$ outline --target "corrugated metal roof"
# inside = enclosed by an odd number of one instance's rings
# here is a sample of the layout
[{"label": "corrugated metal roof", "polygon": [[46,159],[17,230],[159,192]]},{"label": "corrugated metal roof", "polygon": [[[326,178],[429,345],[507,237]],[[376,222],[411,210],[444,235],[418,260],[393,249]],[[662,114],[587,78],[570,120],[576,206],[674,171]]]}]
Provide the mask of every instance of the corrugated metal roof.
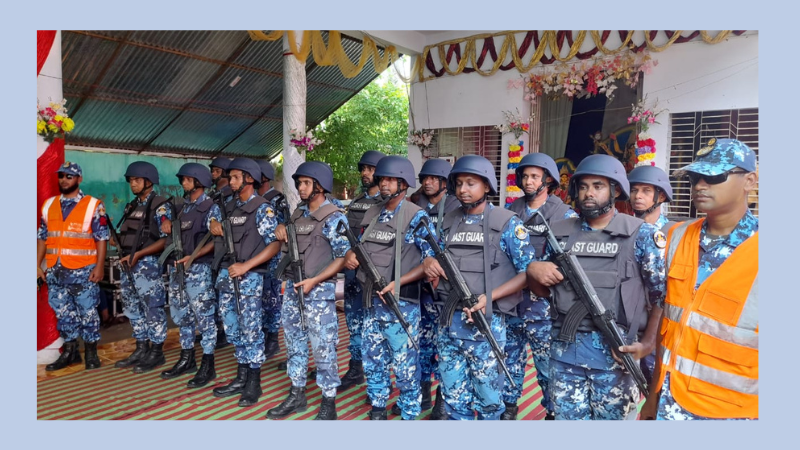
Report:
[{"label": "corrugated metal roof", "polygon": [[[75,130],[67,138],[67,145],[178,153],[205,156],[221,154],[228,156],[254,156],[275,155],[282,150],[283,86],[283,51],[281,42],[251,41],[246,31],[64,31],[62,35],[63,83],[68,108],[76,123]],[[337,67],[318,67],[310,57],[307,66],[307,123],[311,126],[318,124],[377,76],[370,59],[359,76],[346,80]],[[357,62],[361,52],[361,41],[342,38],[342,45],[352,61]],[[238,78],[234,87],[229,85]]]}]

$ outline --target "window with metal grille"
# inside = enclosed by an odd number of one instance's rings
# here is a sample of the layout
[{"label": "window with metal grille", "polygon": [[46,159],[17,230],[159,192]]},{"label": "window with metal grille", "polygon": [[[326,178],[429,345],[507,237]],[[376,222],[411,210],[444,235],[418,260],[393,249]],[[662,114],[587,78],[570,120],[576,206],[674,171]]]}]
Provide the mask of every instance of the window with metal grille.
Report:
[{"label": "window with metal grille", "polygon": [[502,136],[499,131],[492,126],[472,126],[464,127],[435,129],[436,139],[429,148],[430,158],[449,157],[456,159],[465,155],[479,155],[485,157],[493,164],[498,185],[498,195],[490,196],[489,200],[496,206],[501,206],[499,192],[503,188],[500,184],[502,153]]},{"label": "window with metal grille", "polygon": [[[670,139],[671,145],[668,166],[669,173],[694,161],[696,151],[707,143],[710,138],[722,139],[727,138],[737,139],[749,146],[755,153],[758,162],[758,108],[747,109],[693,112],[670,114]],[[696,210],[691,200],[690,182],[685,178],[671,180],[673,189],[673,199],[669,206],[669,216],[682,217],[703,217],[703,213]],[[759,205],[757,187],[751,194],[748,202],[752,213],[758,217]]]}]

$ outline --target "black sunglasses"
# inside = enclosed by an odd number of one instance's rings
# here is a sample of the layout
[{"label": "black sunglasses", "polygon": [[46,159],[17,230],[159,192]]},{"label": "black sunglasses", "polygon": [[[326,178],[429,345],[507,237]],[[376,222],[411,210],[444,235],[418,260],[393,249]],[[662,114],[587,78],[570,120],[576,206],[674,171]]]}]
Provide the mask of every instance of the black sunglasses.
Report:
[{"label": "black sunglasses", "polygon": [[78,177],[75,175],[63,173],[58,173],[58,178],[61,179],[66,177],[67,180],[73,180],[71,179]]},{"label": "black sunglasses", "polygon": [[744,171],[735,171],[731,170],[718,175],[709,176],[692,172],[688,172],[687,175],[691,184],[694,185],[698,183],[702,178],[708,185],[715,185],[723,183],[727,181],[729,175],[734,174],[746,174],[750,172]]}]

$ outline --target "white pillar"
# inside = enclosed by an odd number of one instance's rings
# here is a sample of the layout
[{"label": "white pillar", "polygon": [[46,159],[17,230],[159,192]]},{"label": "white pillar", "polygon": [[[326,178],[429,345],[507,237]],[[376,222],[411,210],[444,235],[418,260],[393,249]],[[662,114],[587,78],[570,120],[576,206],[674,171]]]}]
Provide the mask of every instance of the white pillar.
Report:
[{"label": "white pillar", "polygon": [[[62,72],[61,30],[57,31],[50,51],[46,60],[37,78],[37,100],[40,106],[44,107],[48,106],[50,102],[60,102],[63,97]],[[42,136],[37,135],[37,158],[43,154],[49,145]],[[68,113],[72,106],[76,106],[68,103],[66,106]]]},{"label": "white pillar", "polygon": [[[306,122],[306,98],[307,94],[305,64],[299,62],[294,55],[290,54],[288,34],[283,37],[284,61],[283,66],[284,72],[283,119],[283,193],[287,198],[293,211],[300,199],[291,177],[301,163],[305,161],[305,153],[299,153],[290,143],[289,130],[293,128],[305,132]],[[295,31],[296,47],[300,47],[303,35],[303,31]]]}]

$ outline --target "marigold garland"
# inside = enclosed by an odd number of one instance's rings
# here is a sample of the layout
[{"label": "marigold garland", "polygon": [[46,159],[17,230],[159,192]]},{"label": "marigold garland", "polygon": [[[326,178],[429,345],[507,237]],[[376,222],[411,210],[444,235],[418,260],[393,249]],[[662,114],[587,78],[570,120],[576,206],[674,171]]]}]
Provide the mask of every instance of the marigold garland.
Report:
[{"label": "marigold garland", "polygon": [[524,141],[521,140],[516,143],[509,144],[508,161],[508,174],[506,180],[506,203],[509,204],[523,195],[522,191],[516,184],[516,169],[519,165],[522,153],[524,150]]}]

